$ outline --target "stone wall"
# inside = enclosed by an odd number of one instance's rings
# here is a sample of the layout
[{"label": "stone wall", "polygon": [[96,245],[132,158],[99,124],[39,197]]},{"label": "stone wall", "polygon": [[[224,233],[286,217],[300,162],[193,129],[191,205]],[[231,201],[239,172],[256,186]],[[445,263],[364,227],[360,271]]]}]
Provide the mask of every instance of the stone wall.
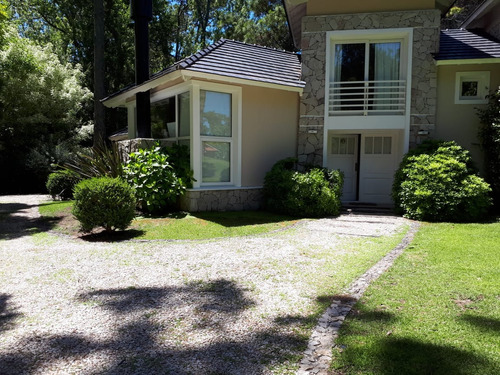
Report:
[{"label": "stone wall", "polygon": [[181,210],[190,212],[211,211],[231,211],[256,210],[262,207],[263,197],[263,193],[261,188],[236,188],[234,189],[218,189],[196,190],[188,190],[181,198],[180,204]]},{"label": "stone wall", "polygon": [[325,103],[326,35],[327,31],[346,30],[357,30],[399,28],[413,28],[413,54],[412,69],[410,145],[414,145],[421,142],[422,135],[418,135],[418,131],[428,131],[431,137],[434,129],[436,113],[437,85],[437,70],[431,53],[438,53],[439,45],[440,19],[440,12],[436,10],[370,13],[343,15],[315,16],[304,17],[302,23],[302,79],[307,82],[301,101],[300,112],[298,146],[298,153],[300,162],[322,164],[323,152],[323,136]]}]

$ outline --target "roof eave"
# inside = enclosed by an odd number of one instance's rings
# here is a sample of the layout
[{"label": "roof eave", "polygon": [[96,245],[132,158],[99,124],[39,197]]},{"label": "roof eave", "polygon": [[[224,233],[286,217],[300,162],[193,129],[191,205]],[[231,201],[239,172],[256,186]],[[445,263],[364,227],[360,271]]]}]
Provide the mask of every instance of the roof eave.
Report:
[{"label": "roof eave", "polygon": [[162,75],[145,82],[142,84],[133,86],[130,88],[116,95],[103,99],[102,102],[105,106],[109,108],[126,107],[127,99],[131,98],[140,92],[144,92],[154,88],[158,86],[180,78],[185,79],[183,76],[182,70],[175,70],[175,71]]},{"label": "roof eave", "polygon": [[485,64],[499,64],[500,62],[500,57],[492,57],[490,58],[484,58],[462,59],[450,59],[436,60],[435,62],[437,66],[456,65],[463,65],[470,64],[468,65]]}]

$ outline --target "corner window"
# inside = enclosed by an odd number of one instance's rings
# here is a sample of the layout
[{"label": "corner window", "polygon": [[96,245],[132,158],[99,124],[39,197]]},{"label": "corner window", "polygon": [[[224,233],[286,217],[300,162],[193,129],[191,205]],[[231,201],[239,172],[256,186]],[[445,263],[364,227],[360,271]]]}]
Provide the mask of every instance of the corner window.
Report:
[{"label": "corner window", "polygon": [[190,135],[190,123],[191,119],[190,112],[190,96],[188,91],[162,100],[151,103],[151,132],[153,138],[162,139],[189,139]]},{"label": "corner window", "polygon": [[202,151],[202,183],[227,183],[231,182],[231,152],[233,140],[232,137],[233,132],[232,125],[232,94],[205,90],[200,90],[200,131]]},{"label": "corner window", "polygon": [[487,97],[489,90],[490,72],[486,71],[482,71],[478,72],[456,72],[455,99],[455,104],[485,104],[488,102]]}]

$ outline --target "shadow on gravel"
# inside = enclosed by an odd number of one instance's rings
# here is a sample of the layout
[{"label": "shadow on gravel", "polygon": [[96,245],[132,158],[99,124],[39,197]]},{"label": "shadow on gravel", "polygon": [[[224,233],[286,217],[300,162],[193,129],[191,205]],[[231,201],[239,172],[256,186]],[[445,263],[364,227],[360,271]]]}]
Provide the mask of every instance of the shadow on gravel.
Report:
[{"label": "shadow on gravel", "polygon": [[9,240],[31,235],[37,233],[48,231],[56,226],[60,219],[56,217],[46,218],[31,218],[20,215],[20,211],[29,209],[34,207],[38,207],[38,205],[30,205],[18,203],[0,203],[0,240]]},{"label": "shadow on gravel", "polygon": [[[5,375],[32,374],[55,362],[78,360],[93,355],[100,356],[107,361],[99,361],[102,367],[94,365],[92,370],[87,368],[89,374],[117,375],[136,374],[215,374],[261,374],[270,363],[277,366],[293,358],[295,362],[306,347],[307,337],[284,331],[278,324],[267,330],[260,330],[256,326],[254,331],[246,329],[239,336],[235,327],[240,315],[255,305],[254,301],[246,297],[245,289],[231,280],[219,279],[208,282],[204,281],[195,282],[178,287],[154,288],[103,289],[81,294],[75,303],[87,304],[110,313],[114,320],[106,326],[116,327],[114,334],[105,338],[86,336],[79,334],[27,337],[15,347],[23,349],[0,355],[0,374]],[[197,343],[190,339],[189,334],[197,337]]]},{"label": "shadow on gravel", "polygon": [[0,293],[0,334],[3,332],[13,328],[14,320],[22,314],[17,313],[15,308],[9,306],[9,299],[11,299],[11,295],[7,294]]}]

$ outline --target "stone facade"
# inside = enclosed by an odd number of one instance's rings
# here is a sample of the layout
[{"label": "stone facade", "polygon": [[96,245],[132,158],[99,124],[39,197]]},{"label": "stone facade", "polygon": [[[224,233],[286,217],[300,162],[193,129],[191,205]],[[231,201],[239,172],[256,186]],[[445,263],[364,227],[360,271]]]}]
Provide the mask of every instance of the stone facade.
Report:
[{"label": "stone facade", "polygon": [[180,206],[181,210],[192,212],[209,211],[231,211],[256,210],[262,208],[263,196],[262,188],[236,188],[234,189],[218,189],[196,190],[189,190],[181,197]]},{"label": "stone facade", "polygon": [[326,47],[327,39],[326,35],[327,31],[350,30],[360,30],[400,28],[413,28],[413,49],[410,124],[410,146],[416,145],[422,141],[422,137],[432,136],[435,124],[436,114],[437,88],[437,68],[431,55],[439,50],[440,14],[438,10],[417,11],[369,13],[340,15],[314,16],[304,17],[302,21],[302,78],[306,83],[301,102],[300,111],[298,154],[301,162],[322,164],[323,154],[323,135],[325,108]]}]

